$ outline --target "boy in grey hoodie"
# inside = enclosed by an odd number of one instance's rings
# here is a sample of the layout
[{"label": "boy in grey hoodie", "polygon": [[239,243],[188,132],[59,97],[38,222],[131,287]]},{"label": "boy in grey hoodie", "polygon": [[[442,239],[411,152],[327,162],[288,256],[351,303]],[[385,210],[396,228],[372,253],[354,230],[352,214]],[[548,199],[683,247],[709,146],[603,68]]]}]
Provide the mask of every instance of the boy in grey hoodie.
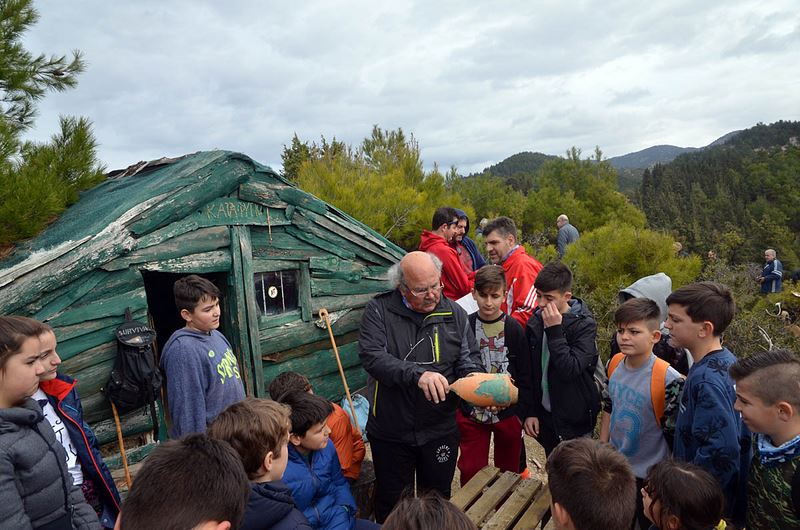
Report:
[{"label": "boy in grey hoodie", "polygon": [[160,365],[166,377],[168,401],[172,424],[170,435],[175,438],[194,432],[205,432],[208,425],[228,406],[244,399],[245,393],[237,361],[229,341],[217,330],[220,322],[219,289],[207,279],[195,275],[191,275],[177,280],[174,285],[175,303],[187,325],[173,334],[164,346]]}]

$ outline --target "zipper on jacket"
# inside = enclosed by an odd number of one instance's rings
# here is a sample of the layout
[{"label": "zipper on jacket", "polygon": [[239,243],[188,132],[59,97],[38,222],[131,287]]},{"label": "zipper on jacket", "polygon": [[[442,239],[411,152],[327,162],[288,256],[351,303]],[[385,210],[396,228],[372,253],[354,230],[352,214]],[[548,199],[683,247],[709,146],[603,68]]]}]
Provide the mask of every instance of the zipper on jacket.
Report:
[{"label": "zipper on jacket", "polygon": [[72,417],[66,414],[62,408],[62,402],[58,401],[57,403],[59,411],[73,423],[77,426],[82,435],[85,444],[92,462],[99,477],[106,489],[111,499],[118,511],[120,511],[120,507],[111,489],[107,483],[102,471],[96,461],[91,446],[83,429]]},{"label": "zipper on jacket", "polygon": [[440,353],[439,338],[438,325],[434,325],[434,359],[437,364],[440,360]]},{"label": "zipper on jacket", "polygon": [[373,417],[376,417],[377,402],[378,388],[379,383],[376,379],[375,384],[375,386],[373,398],[373,406],[372,411]]}]

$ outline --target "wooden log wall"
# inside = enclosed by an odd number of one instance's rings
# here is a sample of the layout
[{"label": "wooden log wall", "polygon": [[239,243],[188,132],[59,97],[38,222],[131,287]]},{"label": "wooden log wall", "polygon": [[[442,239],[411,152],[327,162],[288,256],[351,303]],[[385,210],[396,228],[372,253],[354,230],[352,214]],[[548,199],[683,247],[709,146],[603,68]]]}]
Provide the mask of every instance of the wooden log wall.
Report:
[{"label": "wooden log wall", "polygon": [[[328,309],[350,387],[355,390],[367,382],[359,361],[357,348],[358,328],[364,306],[375,294],[385,290],[387,268],[401,258],[404,252],[352,218],[305,192],[289,185],[275,174],[240,155],[209,153],[177,165],[172,178],[184,180],[181,188],[152,194],[131,205],[112,222],[91,234],[35,254],[7,269],[0,268],[0,314],[24,314],[49,323],[55,328],[63,371],[76,379],[87,421],[92,425],[101,444],[116,442],[110,407],[101,390],[107,380],[116,355],[115,329],[123,322],[125,309],[130,308],[135,319],[147,321],[149,312],[142,271],[181,273],[226,273],[233,279],[229,295],[238,297],[231,320],[238,336],[230,337],[249,375],[248,387],[263,397],[270,381],[281,371],[292,370],[308,375],[318,394],[333,399],[342,396],[343,390],[327,332],[318,320],[319,308]],[[297,270],[299,307],[285,314],[265,317],[258,314],[253,297],[253,273],[284,270]],[[122,428],[126,438],[152,429],[149,411],[143,409],[123,416]],[[133,460],[144,458],[152,448],[148,446],[133,450]],[[114,456],[108,461],[112,468],[120,464]],[[162,345],[168,337],[158,337]]]}]

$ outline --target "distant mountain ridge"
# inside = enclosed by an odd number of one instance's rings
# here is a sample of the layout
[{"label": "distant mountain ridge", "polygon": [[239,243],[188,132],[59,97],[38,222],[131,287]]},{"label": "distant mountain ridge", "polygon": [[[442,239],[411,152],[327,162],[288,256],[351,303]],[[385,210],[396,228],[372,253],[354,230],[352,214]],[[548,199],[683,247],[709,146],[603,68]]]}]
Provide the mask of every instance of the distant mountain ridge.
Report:
[{"label": "distant mountain ridge", "polygon": [[635,152],[607,159],[610,164],[616,169],[644,169],[652,166],[657,163],[669,163],[681,154],[698,150],[698,148],[690,147],[681,147],[670,145],[657,145]]}]

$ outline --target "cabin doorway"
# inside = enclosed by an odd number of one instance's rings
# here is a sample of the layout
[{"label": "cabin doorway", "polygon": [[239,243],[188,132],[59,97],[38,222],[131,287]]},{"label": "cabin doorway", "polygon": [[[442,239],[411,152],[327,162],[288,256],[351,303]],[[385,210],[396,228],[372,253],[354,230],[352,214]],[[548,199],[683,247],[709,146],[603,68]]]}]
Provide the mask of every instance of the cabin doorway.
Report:
[{"label": "cabin doorway", "polygon": [[[180,315],[174,301],[173,288],[175,282],[188,274],[158,272],[142,270],[142,274],[145,287],[150,323],[157,333],[157,351],[159,355],[163,346],[168,340],[172,333],[185,326],[185,322]],[[227,275],[223,273],[197,274],[211,281],[220,290],[222,297],[220,302],[222,315],[220,322],[220,331],[230,340],[231,335],[228,328],[229,319],[225,317],[231,309],[226,305],[227,295]]]}]

